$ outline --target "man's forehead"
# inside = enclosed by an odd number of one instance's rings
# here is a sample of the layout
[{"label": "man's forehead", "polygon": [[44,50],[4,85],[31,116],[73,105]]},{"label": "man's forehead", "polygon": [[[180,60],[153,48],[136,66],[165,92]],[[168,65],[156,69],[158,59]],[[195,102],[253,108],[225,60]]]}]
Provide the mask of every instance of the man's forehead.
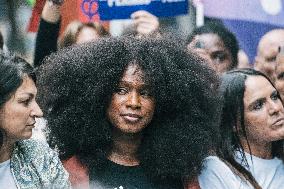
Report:
[{"label": "man's forehead", "polygon": [[262,53],[263,57],[268,58],[274,56],[272,57],[277,56],[278,52],[278,46],[273,46],[275,47],[268,48],[268,49],[263,51]]},{"label": "man's forehead", "polygon": [[258,51],[261,53],[270,49],[275,50],[275,49],[278,50],[278,47],[282,45],[284,45],[284,30],[276,30],[278,31],[273,31],[267,34],[260,40],[258,48]]},{"label": "man's forehead", "polygon": [[259,47],[259,55],[264,56],[262,57],[267,57],[276,56],[278,54],[278,50],[279,46],[281,46],[282,43],[284,46],[284,41],[283,39],[283,43],[279,42],[272,42],[264,44],[260,49]]}]

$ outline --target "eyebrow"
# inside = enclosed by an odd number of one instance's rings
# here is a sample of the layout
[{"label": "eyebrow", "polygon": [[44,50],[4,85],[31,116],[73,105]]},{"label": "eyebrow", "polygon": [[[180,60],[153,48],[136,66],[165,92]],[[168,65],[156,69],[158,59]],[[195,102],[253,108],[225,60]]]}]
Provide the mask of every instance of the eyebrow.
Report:
[{"label": "eyebrow", "polygon": [[[121,84],[128,84],[126,85],[134,83],[133,81],[128,81],[122,80],[118,83]],[[143,81],[141,82],[145,83],[141,85],[148,85]]]},{"label": "eyebrow", "polygon": [[266,62],[267,61],[271,61],[269,62],[274,61],[275,61],[277,57],[276,55],[274,56],[265,57]]},{"label": "eyebrow", "polygon": [[220,50],[216,50],[211,52],[215,54],[217,53],[221,53],[228,54],[229,52],[228,53],[226,49],[222,49]]},{"label": "eyebrow", "polygon": [[25,95],[29,96],[29,98],[36,96],[32,93],[19,93],[19,95]]},{"label": "eyebrow", "polygon": [[[118,86],[123,85],[129,86],[134,82],[130,81],[127,81],[123,80],[119,82]],[[151,88],[151,85],[146,83],[143,81],[143,84],[139,85],[140,88],[145,88],[143,89],[147,88]]]}]

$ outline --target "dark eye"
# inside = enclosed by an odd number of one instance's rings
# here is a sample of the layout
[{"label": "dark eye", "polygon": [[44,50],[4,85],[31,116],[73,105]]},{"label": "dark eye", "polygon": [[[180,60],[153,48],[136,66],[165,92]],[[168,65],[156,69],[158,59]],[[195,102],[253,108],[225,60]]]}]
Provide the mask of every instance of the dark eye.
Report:
[{"label": "dark eye", "polygon": [[151,97],[152,95],[150,91],[151,90],[144,89],[146,90],[142,90],[140,93],[141,96],[146,97]]},{"label": "dark eye", "polygon": [[252,105],[253,110],[260,110],[263,106],[264,102],[261,100],[257,100],[253,105],[253,107]]},{"label": "dark eye", "polygon": [[276,56],[274,56],[272,57],[266,58],[266,61],[269,62],[275,62],[276,60]]},{"label": "dark eye", "polygon": [[281,73],[277,75],[277,79],[282,80],[284,80],[284,72]]},{"label": "dark eye", "polygon": [[275,101],[279,99],[280,99],[279,93],[276,91],[274,91],[271,96],[271,99]]},{"label": "dark eye", "polygon": [[25,100],[20,101],[20,103],[24,104],[24,106],[28,106],[30,104],[31,100],[30,98]]},{"label": "dark eye", "polygon": [[218,53],[212,55],[212,59],[213,59],[218,62],[221,62],[225,60],[227,56],[226,57],[226,53],[222,52],[218,52]]},{"label": "dark eye", "polygon": [[127,88],[122,87],[118,87],[116,90],[117,95],[118,94],[123,95],[127,94],[128,91]]},{"label": "dark eye", "polygon": [[195,45],[196,48],[199,48],[204,49],[205,47],[205,46],[204,42],[200,41],[197,41]]}]

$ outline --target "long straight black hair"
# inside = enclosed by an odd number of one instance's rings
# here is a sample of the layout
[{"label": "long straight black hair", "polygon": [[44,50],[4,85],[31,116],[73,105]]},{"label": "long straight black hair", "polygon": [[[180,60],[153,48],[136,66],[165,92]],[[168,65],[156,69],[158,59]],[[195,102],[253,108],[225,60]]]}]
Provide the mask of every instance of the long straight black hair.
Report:
[{"label": "long straight black hair", "polygon": [[[223,97],[223,103],[221,123],[220,126],[221,136],[223,140],[219,146],[218,153],[232,170],[236,173],[242,178],[248,181],[253,187],[258,189],[261,188],[255,179],[250,172],[237,162],[234,157],[235,152],[239,151],[243,160],[244,160],[245,166],[249,166],[244,152],[244,150],[240,140],[240,133],[246,138],[249,149],[250,150],[249,142],[248,141],[244,121],[244,101],[243,101],[245,89],[245,82],[248,77],[253,76],[261,76],[267,79],[271,84],[275,88],[273,84],[267,76],[260,72],[249,68],[244,69],[238,69],[230,71],[226,73],[222,77],[222,82],[220,88],[220,92]],[[283,148],[283,140],[272,142],[272,156],[280,158],[283,162],[284,157]],[[234,130],[238,126],[236,125],[240,125],[239,128]]]}]

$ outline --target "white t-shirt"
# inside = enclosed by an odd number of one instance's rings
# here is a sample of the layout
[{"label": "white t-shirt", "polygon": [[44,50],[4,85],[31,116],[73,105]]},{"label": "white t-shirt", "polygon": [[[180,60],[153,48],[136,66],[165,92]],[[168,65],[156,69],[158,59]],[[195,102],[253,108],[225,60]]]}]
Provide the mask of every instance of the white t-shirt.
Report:
[{"label": "white t-shirt", "polygon": [[7,160],[7,161],[0,163],[0,188],[3,189],[1,188],[10,189],[17,189],[16,185],[11,172],[10,165],[10,160]]},{"label": "white t-shirt", "polygon": [[[215,156],[210,156],[204,160],[204,168],[201,174],[198,178],[201,189],[253,189],[253,187],[247,182],[243,180],[237,175],[235,175],[227,165],[221,160]],[[248,162],[249,168],[247,168],[252,174],[260,186],[264,189],[284,189],[284,164],[280,159],[276,158],[268,160],[259,158],[246,153],[246,157]],[[240,162],[240,154],[236,154],[236,161]],[[251,162],[251,157],[253,158]]]}]

